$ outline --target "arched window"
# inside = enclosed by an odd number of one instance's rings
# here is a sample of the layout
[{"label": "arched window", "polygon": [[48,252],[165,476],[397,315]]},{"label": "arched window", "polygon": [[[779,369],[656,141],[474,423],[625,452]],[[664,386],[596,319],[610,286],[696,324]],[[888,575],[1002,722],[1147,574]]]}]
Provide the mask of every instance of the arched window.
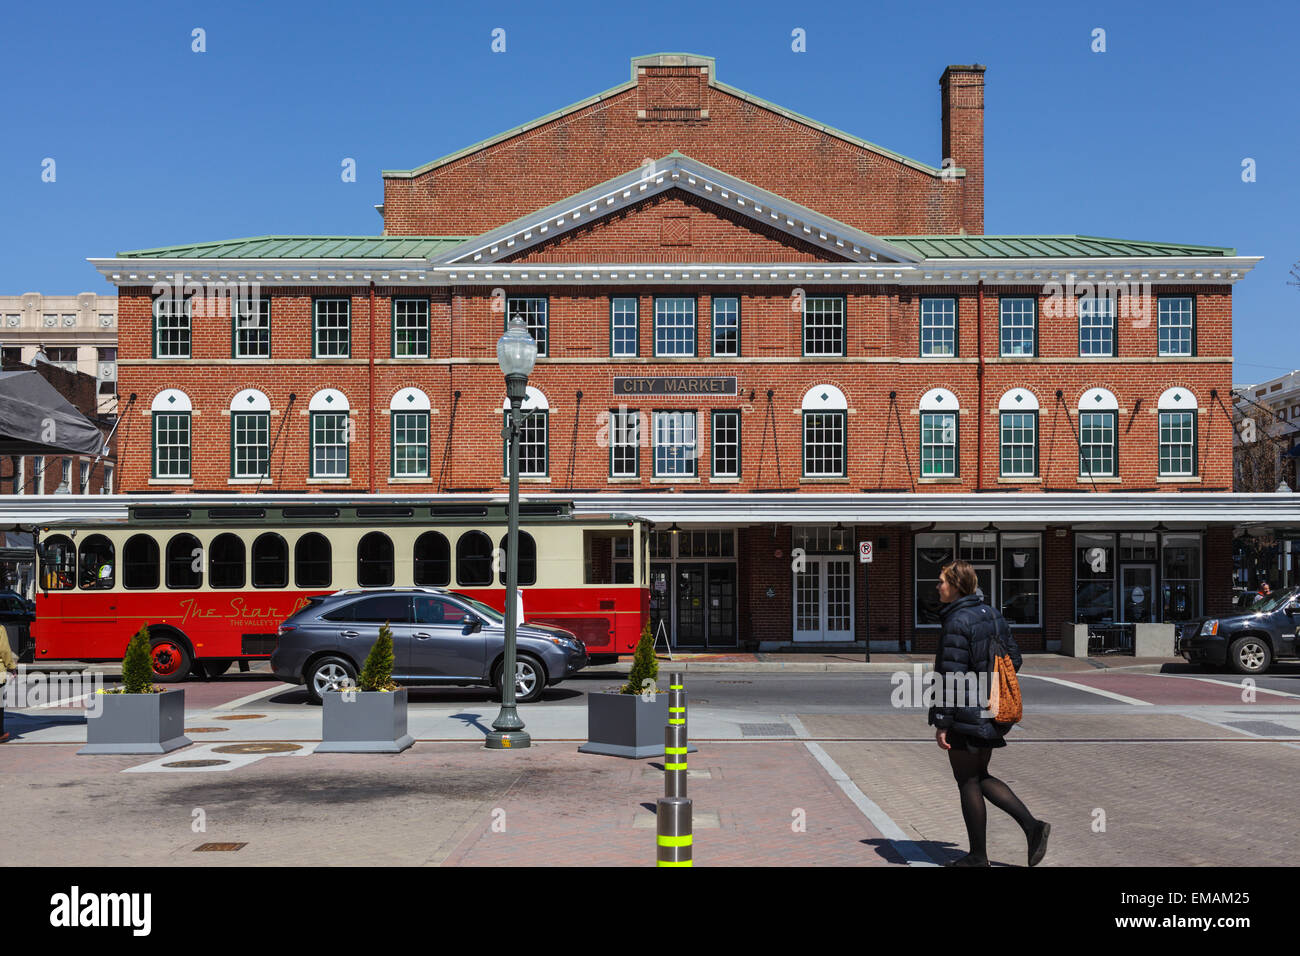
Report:
[{"label": "arched window", "polygon": [[102,589],[110,589],[114,586],[116,575],[114,546],[108,538],[99,534],[94,534],[87,537],[80,546],[79,561],[79,573],[80,587],[87,590]]},{"label": "arched window", "polygon": [[362,537],[357,547],[357,584],[362,587],[386,587],[394,584],[394,549],[391,539],[383,532],[371,532]]},{"label": "arched window", "polygon": [[298,589],[329,588],[332,580],[332,550],[328,538],[321,534],[313,532],[302,535],[295,544],[295,578]]},{"label": "arched window", "polygon": [[1118,474],[1117,467],[1118,403],[1113,393],[1106,389],[1094,387],[1083,393],[1078,404],[1078,419],[1081,477],[1113,477]]},{"label": "arched window", "polygon": [[999,403],[1000,473],[1001,477],[1036,477],[1038,473],[1038,440],[1037,425],[1039,404],[1035,395],[1026,388],[1013,388],[1002,395]]},{"label": "arched window", "polygon": [[959,401],[952,391],[942,388],[932,388],[922,396],[919,407],[920,417],[920,440],[921,458],[920,473],[922,477],[958,477],[959,448],[958,431]]},{"label": "arched window", "polygon": [[309,403],[310,439],[310,476],[314,478],[327,477],[348,477],[349,421],[349,404],[345,395],[337,389],[325,388],[313,395]]},{"label": "arched window", "polygon": [[183,480],[191,478],[191,426],[192,406],[188,395],[176,389],[164,389],[153,399],[151,412],[153,455],[152,477],[156,479],[169,478]]},{"label": "arched window", "polygon": [[414,547],[414,584],[424,586],[444,586],[450,584],[450,546],[447,538],[439,532],[429,531],[417,538]]},{"label": "arched window", "polygon": [[149,534],[137,534],[128,539],[124,547],[123,574],[123,586],[128,589],[156,589],[160,583],[159,550],[157,542]]},{"label": "arched window", "polygon": [[[534,386],[528,386],[520,410],[519,449],[519,476],[540,477],[547,475],[549,458],[548,439],[549,404],[544,394]],[[509,477],[508,445],[503,442],[503,476]],[[509,399],[503,401],[503,415],[507,421],[510,414]]]},{"label": "arched window", "polygon": [[253,588],[285,588],[288,584],[288,547],[284,538],[277,533],[269,532],[259,536],[252,545]]},{"label": "arched window", "polygon": [[233,398],[231,404],[231,477],[235,479],[269,477],[270,433],[270,401],[264,393],[256,389],[243,389]]},{"label": "arched window", "polygon": [[835,386],[824,384],[807,390],[801,403],[803,430],[803,477],[841,477],[846,475],[847,402],[843,393]]},{"label": "arched window", "polygon": [[[518,531],[519,548],[518,567],[518,586],[535,585],[536,581],[537,560],[536,544],[534,539],[528,532]],[[498,577],[501,584],[506,584],[507,569],[505,561],[508,560],[508,536],[504,536],[499,540],[503,558]]]},{"label": "arched window", "polygon": [[202,548],[198,539],[190,534],[182,533],[173,536],[168,542],[166,550],[166,587],[174,589],[189,589],[201,587],[203,577]]},{"label": "arched window", "polygon": [[54,535],[45,539],[41,550],[42,562],[41,580],[43,590],[72,590],[75,586],[76,549],[71,539],[63,535]]},{"label": "arched window", "polygon": [[1158,401],[1158,474],[1162,477],[1194,477],[1197,473],[1198,456],[1197,437],[1197,400],[1190,390],[1180,387],[1174,387],[1164,391]]},{"label": "arched window", "polygon": [[225,533],[215,537],[209,546],[209,583],[212,588],[229,589],[242,588],[245,583],[245,565],[246,559],[244,542],[237,534]]},{"label": "arched window", "polygon": [[482,531],[467,531],[458,538],[456,549],[456,568],[457,584],[463,586],[486,586],[492,583],[492,544],[490,538]]},{"label": "arched window", "polygon": [[393,477],[429,477],[429,429],[431,406],[428,396],[420,389],[407,387],[397,392],[390,401],[391,435],[391,471]]}]

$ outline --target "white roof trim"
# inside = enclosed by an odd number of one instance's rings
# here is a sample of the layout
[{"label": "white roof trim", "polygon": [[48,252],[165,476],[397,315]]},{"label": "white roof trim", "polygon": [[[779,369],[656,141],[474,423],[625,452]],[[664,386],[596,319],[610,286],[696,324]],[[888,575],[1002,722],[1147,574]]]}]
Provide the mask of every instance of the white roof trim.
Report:
[{"label": "white roof trim", "polygon": [[923,411],[958,411],[960,407],[959,401],[953,392],[944,388],[932,388],[923,395],[919,404],[919,409]]},{"label": "white roof trim", "polygon": [[825,216],[782,197],[678,154],[660,159],[463,243],[430,260],[432,264],[483,265],[493,263],[591,222],[595,222],[642,200],[676,188],[737,212],[748,218],[854,262],[917,262],[918,257],[873,236]]},{"label": "white roof trim", "polygon": [[151,411],[178,412],[187,412],[192,411],[192,403],[187,394],[175,388],[168,388],[158,393],[153,400],[151,407]]},{"label": "white roof trim", "polygon": [[251,412],[270,411],[271,407],[268,397],[258,389],[246,388],[237,393],[232,399],[230,406],[230,412]]},{"label": "white roof trim", "polygon": [[848,408],[846,399],[842,391],[833,385],[824,384],[813,387],[804,394],[801,404],[801,410],[844,410]]},{"label": "white roof trim", "polygon": [[309,411],[350,411],[348,400],[342,392],[333,388],[326,388],[318,391],[313,395],[309,403]]},{"label": "white roof trim", "polygon": [[1119,406],[1115,395],[1107,389],[1099,387],[1087,389],[1081,396],[1078,403],[1078,410],[1086,412],[1097,410],[1117,410]]},{"label": "white roof trim", "polygon": [[1028,388],[1016,387],[1007,391],[1002,395],[998,406],[1000,411],[1037,411],[1039,407],[1038,399]]},{"label": "white roof trim", "polygon": [[393,411],[426,411],[431,410],[431,403],[426,393],[420,389],[413,387],[406,387],[395,393],[390,402],[389,409]]},{"label": "white roof trim", "polygon": [[1194,410],[1198,408],[1197,398],[1189,389],[1182,387],[1172,387],[1161,393],[1157,405],[1158,410]]}]

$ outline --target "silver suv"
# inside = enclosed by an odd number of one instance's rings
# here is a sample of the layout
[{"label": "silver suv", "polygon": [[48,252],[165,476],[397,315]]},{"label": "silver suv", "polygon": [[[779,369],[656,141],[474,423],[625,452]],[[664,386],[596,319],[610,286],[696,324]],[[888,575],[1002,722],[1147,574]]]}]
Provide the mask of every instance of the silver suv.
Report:
[{"label": "silver suv", "polygon": [[[321,693],[349,678],[355,680],[385,621],[390,625],[394,646],[393,680],[403,685],[490,686],[501,694],[505,636],[503,615],[492,607],[458,593],[429,587],[346,590],[314,598],[279,625],[277,646],[269,661],[277,679],[305,685],[312,703],[320,703]],[[516,697],[521,704],[537,700],[545,686],[555,685],[588,664],[586,646],[573,633],[550,625],[520,624],[517,629]]]}]

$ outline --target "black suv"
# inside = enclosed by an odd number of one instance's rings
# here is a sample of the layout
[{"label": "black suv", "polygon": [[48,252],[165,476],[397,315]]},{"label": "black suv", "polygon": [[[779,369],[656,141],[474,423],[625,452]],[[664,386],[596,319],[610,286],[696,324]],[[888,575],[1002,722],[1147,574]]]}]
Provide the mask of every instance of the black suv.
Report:
[{"label": "black suv", "polygon": [[1201,619],[1180,624],[1174,650],[1189,662],[1221,667],[1225,665],[1237,674],[1254,675],[1265,672],[1275,660],[1300,656],[1300,588],[1292,588],[1274,594],[1250,606],[1242,613],[1228,617]]}]

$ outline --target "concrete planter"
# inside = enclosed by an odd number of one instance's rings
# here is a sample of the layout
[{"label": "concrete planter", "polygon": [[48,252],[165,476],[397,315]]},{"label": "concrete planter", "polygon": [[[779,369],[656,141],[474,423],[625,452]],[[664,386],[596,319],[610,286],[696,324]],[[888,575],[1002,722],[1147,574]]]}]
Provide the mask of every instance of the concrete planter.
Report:
[{"label": "concrete planter", "polygon": [[413,738],[407,731],[407,689],[403,687],[394,692],[377,691],[327,692],[322,694],[323,724],[323,741],[316,749],[316,753],[398,753],[413,745]]},{"label": "concrete planter", "polygon": [[189,745],[191,741],[184,734],[184,689],[173,689],[155,694],[99,694],[99,716],[87,716],[87,744],[77,754],[163,754]]},{"label": "concrete planter", "polygon": [[588,694],[588,742],[578,748],[580,752],[634,758],[664,756],[664,734],[668,719],[669,694],[660,691],[651,701],[643,700],[640,694],[598,693]]}]

